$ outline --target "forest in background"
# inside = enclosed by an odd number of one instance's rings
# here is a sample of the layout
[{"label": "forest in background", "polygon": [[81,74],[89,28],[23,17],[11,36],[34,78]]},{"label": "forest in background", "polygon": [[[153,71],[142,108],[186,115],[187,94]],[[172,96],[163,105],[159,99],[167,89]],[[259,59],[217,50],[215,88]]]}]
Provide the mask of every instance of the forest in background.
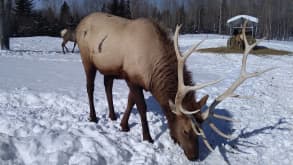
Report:
[{"label": "forest in background", "polygon": [[25,36],[42,35],[59,36],[60,29],[67,28],[74,28],[82,18],[90,13],[97,11],[105,12],[124,17],[131,18],[147,17],[154,20],[167,27],[174,30],[175,24],[183,24],[182,33],[206,33],[229,34],[229,28],[226,23],[229,18],[241,14],[247,14],[259,18],[258,30],[257,37],[266,36],[270,39],[288,40],[293,38],[293,21],[291,21],[293,17],[293,0],[247,0],[243,1],[233,0],[163,0],[156,1],[144,0],[85,0],[81,1],[77,0],[13,0],[12,8],[10,18],[11,31],[10,32],[12,36]]}]

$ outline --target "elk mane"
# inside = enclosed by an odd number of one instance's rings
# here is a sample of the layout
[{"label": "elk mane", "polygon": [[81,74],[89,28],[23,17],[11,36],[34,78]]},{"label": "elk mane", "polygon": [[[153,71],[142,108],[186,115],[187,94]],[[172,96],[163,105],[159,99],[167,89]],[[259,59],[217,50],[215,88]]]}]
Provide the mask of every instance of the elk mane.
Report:
[{"label": "elk mane", "polygon": [[[153,68],[152,76],[150,84],[150,90],[159,101],[160,102],[168,103],[168,99],[170,99],[174,100],[177,92],[178,81],[177,68],[177,60],[175,51],[173,41],[168,35],[168,32],[162,27],[158,24],[154,22],[156,32],[158,33],[159,41],[159,42],[163,43],[162,46],[162,55],[157,58]],[[186,85],[193,85],[192,76],[191,77],[191,72],[187,71],[186,66],[184,66],[184,81]],[[192,91],[186,95],[184,102],[188,102],[188,100],[193,99],[195,99],[195,93],[196,92]]]}]

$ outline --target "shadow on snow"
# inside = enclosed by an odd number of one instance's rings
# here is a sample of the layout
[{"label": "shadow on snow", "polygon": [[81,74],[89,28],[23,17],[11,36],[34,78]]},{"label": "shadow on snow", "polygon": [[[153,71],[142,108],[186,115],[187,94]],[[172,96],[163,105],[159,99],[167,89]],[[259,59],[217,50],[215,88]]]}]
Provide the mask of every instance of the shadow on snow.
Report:
[{"label": "shadow on snow", "polygon": [[[260,134],[272,134],[266,131],[278,130],[285,131],[290,131],[289,128],[280,127],[280,126],[288,123],[285,118],[280,118],[278,122],[270,126],[266,126],[261,128],[250,131],[246,131],[247,128],[243,128],[240,133],[237,137],[229,140],[222,137],[215,133],[207,124],[203,124],[202,127],[210,144],[214,148],[218,147],[221,155],[227,164],[231,164],[228,157],[227,153],[235,153],[235,154],[239,153],[250,154],[244,150],[245,148],[256,147],[264,147],[264,146],[250,142],[249,140],[244,140],[251,137],[256,136]],[[150,127],[152,124],[152,122],[158,122],[158,121],[162,123],[161,132],[155,136],[154,140],[158,140],[162,134],[163,134],[167,131],[168,127],[165,116],[160,106],[154,97],[152,95],[146,99],[147,108],[148,112],[155,113],[155,116],[160,116],[159,120],[149,122]],[[214,124],[224,133],[230,135],[236,130],[231,126],[233,126],[231,122],[226,121],[217,119],[211,119]],[[210,153],[210,152],[206,147],[203,142],[201,138],[199,138],[199,149],[200,151],[199,160],[202,161],[206,159]],[[225,109],[217,109],[214,111],[218,114],[223,115],[228,117],[232,117],[231,113]],[[130,129],[136,125],[141,123],[129,123]],[[137,108],[133,108],[131,113],[138,114]],[[119,116],[124,114],[120,113]],[[230,146],[228,150],[227,146]]]},{"label": "shadow on snow", "polygon": [[[245,148],[258,147],[265,147],[263,145],[251,142],[247,140],[246,139],[262,134],[271,134],[271,132],[267,132],[274,130],[289,131],[292,129],[283,127],[280,126],[288,123],[285,118],[281,118],[275,124],[268,126],[267,126],[250,131],[246,131],[247,128],[243,128],[240,132],[240,133],[237,137],[230,140],[220,137],[210,129],[208,128],[205,129],[208,138],[211,138],[211,142],[209,139],[214,149],[216,145],[219,149],[220,153],[226,162],[227,164],[231,164],[228,157],[227,153],[238,154],[236,153],[252,154],[244,150]],[[215,122],[218,127],[225,133],[231,133],[234,131],[233,130],[230,123],[229,127],[226,123],[226,126],[222,127],[220,127],[224,125]],[[201,151],[200,160],[204,160],[209,154],[209,151],[205,148],[203,153]],[[226,149],[227,144],[228,145],[230,149]],[[202,145],[200,146],[205,147],[203,143]],[[219,112],[219,110],[216,111]]]}]

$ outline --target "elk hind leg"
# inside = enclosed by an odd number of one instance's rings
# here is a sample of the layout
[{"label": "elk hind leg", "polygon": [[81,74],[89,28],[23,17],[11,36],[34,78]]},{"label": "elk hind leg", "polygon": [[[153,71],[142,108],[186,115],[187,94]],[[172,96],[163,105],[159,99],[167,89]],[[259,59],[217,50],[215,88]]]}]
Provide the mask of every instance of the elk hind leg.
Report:
[{"label": "elk hind leg", "polygon": [[90,113],[89,120],[92,122],[97,122],[97,120],[94,104],[94,95],[93,97],[94,89],[94,84],[96,73],[96,69],[93,67],[87,67],[89,68],[85,68],[86,75],[87,87],[87,92],[89,101]]}]

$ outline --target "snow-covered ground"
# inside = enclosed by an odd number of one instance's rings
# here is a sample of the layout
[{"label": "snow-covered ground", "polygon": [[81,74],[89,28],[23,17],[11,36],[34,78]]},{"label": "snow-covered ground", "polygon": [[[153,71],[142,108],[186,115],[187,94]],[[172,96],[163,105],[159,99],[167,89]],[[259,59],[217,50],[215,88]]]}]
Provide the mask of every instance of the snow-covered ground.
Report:
[{"label": "snow-covered ground", "polygon": [[[124,81],[115,80],[113,92],[115,110],[118,117],[117,121],[108,120],[108,111],[103,84],[103,77],[99,74],[97,75],[95,91],[95,101],[99,122],[95,124],[87,121],[89,111],[85,83],[85,78],[80,58],[79,53],[69,53],[65,55],[61,52],[61,39],[49,37],[32,37],[28,38],[12,38],[11,43],[12,51],[0,51],[0,164],[108,164],[233,164],[278,164],[287,165],[292,164],[293,158],[293,56],[249,56],[248,63],[250,71],[272,67],[278,68],[257,78],[250,79],[238,89],[237,93],[246,96],[251,96],[250,99],[228,99],[219,105],[218,112],[240,120],[240,123],[228,123],[221,121],[215,121],[221,129],[233,136],[232,140],[223,139],[216,134],[208,127],[203,126],[211,144],[216,149],[211,154],[200,141],[200,160],[195,162],[188,161],[180,147],[174,144],[169,135],[166,120],[157,103],[150,93],[146,92],[145,97],[148,108],[148,118],[151,134],[155,141],[153,144],[142,141],[140,119],[136,109],[132,113],[130,120],[131,131],[127,133],[120,131],[119,123],[126,105],[128,90]],[[242,56],[238,54],[204,54],[196,53],[188,59],[188,68],[192,71],[194,81],[203,82],[220,78],[225,78],[221,83],[197,92],[198,97],[208,93],[214,98],[229,86],[238,74]],[[198,41],[207,36],[207,40],[200,47],[210,47],[225,46],[227,36],[211,35],[183,35],[180,39],[180,45],[183,50],[189,47],[193,42]],[[273,41],[264,41],[261,45],[293,52],[293,42]]]}]

